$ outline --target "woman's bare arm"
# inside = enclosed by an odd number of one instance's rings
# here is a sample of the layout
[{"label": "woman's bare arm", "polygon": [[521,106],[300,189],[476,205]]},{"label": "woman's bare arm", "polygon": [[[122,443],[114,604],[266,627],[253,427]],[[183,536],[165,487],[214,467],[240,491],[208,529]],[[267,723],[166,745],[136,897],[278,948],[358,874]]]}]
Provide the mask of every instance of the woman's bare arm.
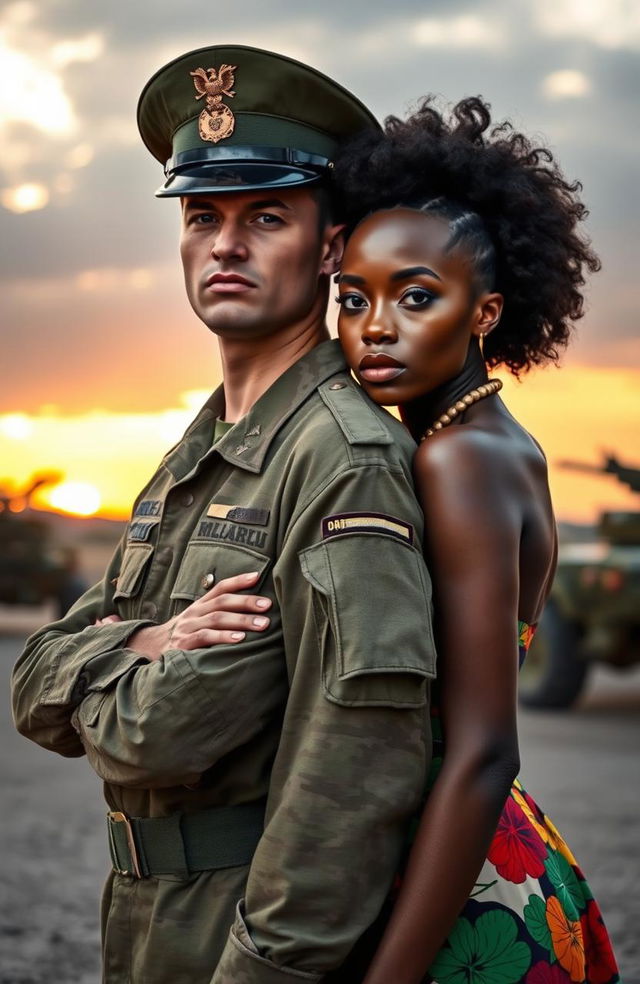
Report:
[{"label": "woman's bare arm", "polygon": [[364,984],[419,984],[445,940],[472,889],[483,864],[505,800],[518,769],[517,710],[519,554],[523,509],[516,489],[510,488],[507,464],[491,453],[493,438],[467,428],[454,428],[423,443],[415,456],[416,485],[426,517],[426,553],[434,581],[442,723],[446,742],[445,761],[424,809],[404,880],[390,921]]}]

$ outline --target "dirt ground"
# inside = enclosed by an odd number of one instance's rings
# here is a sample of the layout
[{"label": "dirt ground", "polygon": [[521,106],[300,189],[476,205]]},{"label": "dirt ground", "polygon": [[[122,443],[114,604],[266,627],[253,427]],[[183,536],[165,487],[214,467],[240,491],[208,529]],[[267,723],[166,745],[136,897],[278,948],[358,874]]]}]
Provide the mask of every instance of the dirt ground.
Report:
[{"label": "dirt ground", "polygon": [[8,708],[8,681],[10,668],[21,645],[21,639],[7,637],[0,642],[0,676],[3,700],[0,722],[0,758],[3,806],[0,821],[3,849],[3,872],[0,899],[0,983],[10,984],[96,984],[100,979],[98,903],[99,889],[108,869],[104,812],[100,783],[84,760],[64,760],[22,739],[13,729]]},{"label": "dirt ground", "polygon": [[[0,783],[3,804],[0,813],[3,865],[0,899],[0,984],[99,984],[99,895],[109,865],[106,846],[105,812],[100,783],[83,759],[66,760],[43,750],[20,737],[12,727],[8,703],[10,669],[25,639],[14,627],[14,634],[0,637]],[[638,825],[640,777],[640,670],[622,678],[597,672],[578,711],[560,714],[525,713],[521,720],[523,782],[562,830],[584,868],[612,935],[625,984],[640,984],[640,830]]]}]

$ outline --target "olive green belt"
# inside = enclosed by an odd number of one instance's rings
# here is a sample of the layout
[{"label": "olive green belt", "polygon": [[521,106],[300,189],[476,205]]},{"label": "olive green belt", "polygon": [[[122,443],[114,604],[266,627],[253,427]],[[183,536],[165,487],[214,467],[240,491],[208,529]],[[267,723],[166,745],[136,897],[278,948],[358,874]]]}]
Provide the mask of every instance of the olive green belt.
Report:
[{"label": "olive green belt", "polygon": [[191,814],[177,813],[161,818],[131,818],[120,812],[110,812],[107,817],[110,852],[114,870],[120,874],[138,878],[166,875],[187,876],[195,872],[239,866],[249,864],[264,828],[265,799],[251,803],[206,809]]}]

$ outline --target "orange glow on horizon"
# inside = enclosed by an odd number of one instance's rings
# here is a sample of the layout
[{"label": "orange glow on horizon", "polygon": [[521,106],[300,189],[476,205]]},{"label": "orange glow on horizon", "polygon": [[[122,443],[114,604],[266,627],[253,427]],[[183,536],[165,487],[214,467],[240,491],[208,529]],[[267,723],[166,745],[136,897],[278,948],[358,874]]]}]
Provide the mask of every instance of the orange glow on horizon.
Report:
[{"label": "orange glow on horizon", "polygon": [[67,514],[83,517],[94,516],[98,511],[101,504],[101,495],[95,485],[85,482],[75,482],[71,481],[58,484],[50,488],[44,488],[41,494],[42,499],[57,511]]},{"label": "orange glow on horizon", "polygon": [[[533,372],[519,383],[499,371],[495,374],[504,380],[503,398],[513,413],[541,444],[549,461],[552,492],[558,518],[579,522],[593,522],[603,508],[640,509],[640,499],[609,476],[586,475],[558,469],[557,464],[561,459],[572,459],[598,465],[605,450],[615,452],[623,463],[640,466],[640,370],[608,369],[572,366]],[[96,515],[103,518],[126,519],[135,495],[144,486],[169,447],[177,441],[209,393],[203,390],[182,394],[181,406],[150,413],[118,413],[106,410],[66,417],[58,407],[43,407],[39,414],[0,414],[0,458],[4,465],[0,485],[26,486],[32,473],[52,470],[64,471],[66,483],[84,483],[93,487],[102,499]],[[53,487],[37,490],[32,503],[38,508],[59,508],[52,496]],[[71,511],[79,515],[84,505],[77,499]]]}]

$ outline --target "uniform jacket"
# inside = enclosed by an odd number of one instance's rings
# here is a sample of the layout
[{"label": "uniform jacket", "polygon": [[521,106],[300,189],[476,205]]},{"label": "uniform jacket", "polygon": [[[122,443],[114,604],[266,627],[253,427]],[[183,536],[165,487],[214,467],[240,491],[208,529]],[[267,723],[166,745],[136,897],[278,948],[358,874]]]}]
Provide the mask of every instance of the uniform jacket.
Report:
[{"label": "uniform jacket", "polygon": [[[428,696],[434,665],[430,584],[421,553],[423,518],[411,484],[412,440],[396,420],[370,402],[348,374],[337,342],[324,343],[291,367],[213,447],[214,420],[224,412],[222,389],[215,393],[137,499],[125,535],[102,582],[87,592],[63,619],[32,635],[14,671],[14,713],[20,732],[67,757],[85,754],[103,782],[109,807],[141,818],[268,798],[265,829],[250,866],[138,880],[112,873],[103,900],[105,980],[154,984],[270,984],[319,980],[340,965],[365,929],[374,922],[390,887],[407,823],[420,800],[430,759]],[[273,599],[270,629],[238,644],[191,651],[170,650],[152,663],[125,647],[127,638],[139,626],[168,619],[206,591],[214,579],[259,570],[259,592]],[[94,626],[94,619],[116,611],[125,622]]]}]

